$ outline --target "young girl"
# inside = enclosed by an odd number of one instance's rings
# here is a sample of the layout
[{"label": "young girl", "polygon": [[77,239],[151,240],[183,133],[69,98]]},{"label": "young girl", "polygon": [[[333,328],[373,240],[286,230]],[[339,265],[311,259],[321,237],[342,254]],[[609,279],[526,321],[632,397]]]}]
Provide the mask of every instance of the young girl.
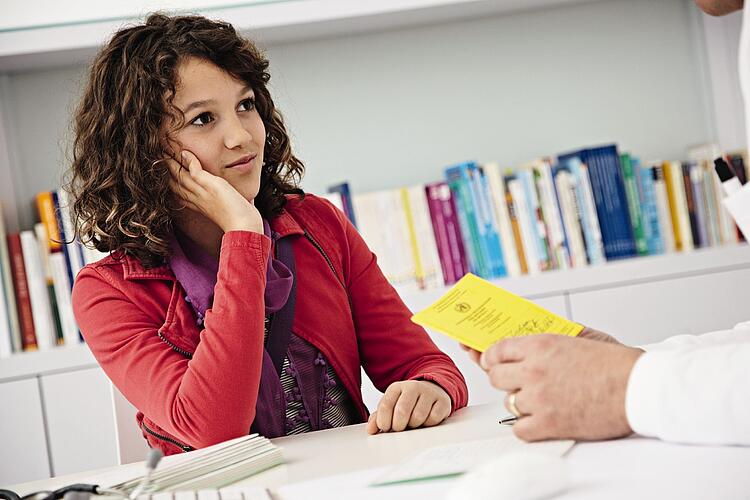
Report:
[{"label": "young girl", "polygon": [[371,433],[436,425],[467,402],[467,387],[458,369],[409,318],[410,313],[378,268],[376,259],[344,215],[327,202],[295,187],[304,165],[292,154],[283,122],[268,92],[268,61],[230,25],[197,17],[170,17],[156,13],[140,25],[120,30],[96,57],[76,118],[76,134],[70,186],[80,239],[112,255],[80,271],[73,292],[73,307],[82,333],[105,373],[138,410],[138,422],[149,444],[168,454],[203,447],[255,431],[273,437],[363,422],[369,417],[360,392],[360,365],[384,395],[366,428]]}]

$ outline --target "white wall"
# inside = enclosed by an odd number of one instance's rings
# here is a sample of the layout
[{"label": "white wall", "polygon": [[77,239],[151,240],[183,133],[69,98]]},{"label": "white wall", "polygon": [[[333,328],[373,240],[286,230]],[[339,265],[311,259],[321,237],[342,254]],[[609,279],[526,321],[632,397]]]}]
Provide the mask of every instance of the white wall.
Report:
[{"label": "white wall", "polygon": [[[309,169],[302,187],[317,193],[335,181],[349,180],[356,192],[440,179],[444,166],[469,159],[496,160],[512,166],[539,155],[612,140],[646,158],[681,158],[689,145],[713,139],[707,92],[700,82],[704,72],[694,47],[703,40],[696,28],[691,0],[613,0],[497,17],[379,33],[294,43],[269,48],[274,96],[288,123],[297,151]],[[10,116],[5,117],[17,138],[18,200],[30,199],[35,192],[59,185],[68,119],[82,74],[82,67],[13,74],[9,76]],[[32,211],[20,210],[21,225],[31,224]]]}]

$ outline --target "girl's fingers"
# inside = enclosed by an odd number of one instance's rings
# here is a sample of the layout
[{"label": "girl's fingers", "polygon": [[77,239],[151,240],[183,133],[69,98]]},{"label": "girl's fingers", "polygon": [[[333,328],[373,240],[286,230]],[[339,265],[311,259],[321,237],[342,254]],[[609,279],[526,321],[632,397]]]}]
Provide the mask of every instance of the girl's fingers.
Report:
[{"label": "girl's fingers", "polygon": [[398,432],[405,430],[409,423],[414,409],[420,395],[420,391],[414,390],[413,386],[405,386],[401,393],[395,406],[394,406],[391,430]]},{"label": "girl's fingers", "polygon": [[377,410],[370,415],[367,423],[366,430],[368,434],[372,435],[376,434],[380,432],[380,430],[377,424]]},{"label": "girl's fingers", "polygon": [[432,406],[429,414],[423,425],[427,427],[438,425],[446,419],[450,415],[451,407],[450,399],[439,398]]},{"label": "girl's fingers", "polygon": [[424,424],[429,416],[435,401],[436,400],[424,393],[421,393],[412,412],[408,425],[409,428],[418,428]]}]

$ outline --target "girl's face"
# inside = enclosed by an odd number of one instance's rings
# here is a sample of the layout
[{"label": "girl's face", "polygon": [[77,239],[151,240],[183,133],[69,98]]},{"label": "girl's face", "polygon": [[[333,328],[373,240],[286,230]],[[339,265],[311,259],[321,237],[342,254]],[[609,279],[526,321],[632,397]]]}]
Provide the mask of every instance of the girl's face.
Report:
[{"label": "girl's face", "polygon": [[171,135],[180,148],[188,150],[196,156],[205,170],[214,175],[224,178],[245,198],[251,202],[258,195],[266,134],[264,124],[255,107],[254,91],[243,82],[236,79],[211,62],[196,58],[188,58],[178,66],[178,83],[173,103],[185,115],[185,125]]}]

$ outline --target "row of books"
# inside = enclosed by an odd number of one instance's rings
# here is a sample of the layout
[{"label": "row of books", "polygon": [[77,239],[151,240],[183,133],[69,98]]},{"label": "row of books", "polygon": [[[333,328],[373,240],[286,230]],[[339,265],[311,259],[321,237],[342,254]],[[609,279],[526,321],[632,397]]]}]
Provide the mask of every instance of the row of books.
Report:
[{"label": "row of books", "polygon": [[34,225],[34,229],[7,234],[1,205],[0,210],[0,275],[2,282],[0,289],[0,358],[7,357],[16,352],[50,349],[54,346],[76,344],[82,340],[71,307],[71,293],[73,280],[77,273],[86,263],[98,260],[103,256],[100,252],[85,247],[76,241],[72,241],[73,227],[68,208],[67,194],[63,190],[39,193],[35,200],[40,222]]},{"label": "row of books", "polygon": [[[736,243],[743,238],[721,203],[721,185],[712,165],[719,152],[711,145],[690,149],[687,161],[663,161],[641,162],[639,158],[608,144],[535,160],[516,169],[503,169],[497,163],[482,164],[468,162],[445,169],[443,181],[390,190],[351,194],[346,184],[334,186],[326,197],[348,214],[376,256],[387,279],[401,290],[437,288],[454,283],[468,271],[488,279],[539,273],[548,270],[578,268],[626,258]],[[747,162],[743,152],[725,156],[743,184],[747,178]]]},{"label": "row of books", "polygon": [[[711,145],[689,151],[687,161],[642,162],[612,144],[539,159],[515,169],[502,169],[496,162],[482,165],[470,162],[446,168],[443,181],[390,190],[352,194],[346,182],[331,188],[328,197],[351,219],[375,254],[386,277],[402,291],[437,288],[454,283],[469,271],[487,279],[596,265],[617,259],[735,243],[742,237],[721,203],[721,186],[711,161],[719,154]],[[103,255],[72,240],[73,229],[65,191],[40,192],[35,199],[40,222],[33,229],[7,235],[0,206],[0,273],[2,280],[0,307],[0,358],[19,352],[79,343],[81,339],[72,311],[71,292],[74,277],[85,264],[100,259]],[[726,155],[742,184],[749,178],[744,153]]]}]

